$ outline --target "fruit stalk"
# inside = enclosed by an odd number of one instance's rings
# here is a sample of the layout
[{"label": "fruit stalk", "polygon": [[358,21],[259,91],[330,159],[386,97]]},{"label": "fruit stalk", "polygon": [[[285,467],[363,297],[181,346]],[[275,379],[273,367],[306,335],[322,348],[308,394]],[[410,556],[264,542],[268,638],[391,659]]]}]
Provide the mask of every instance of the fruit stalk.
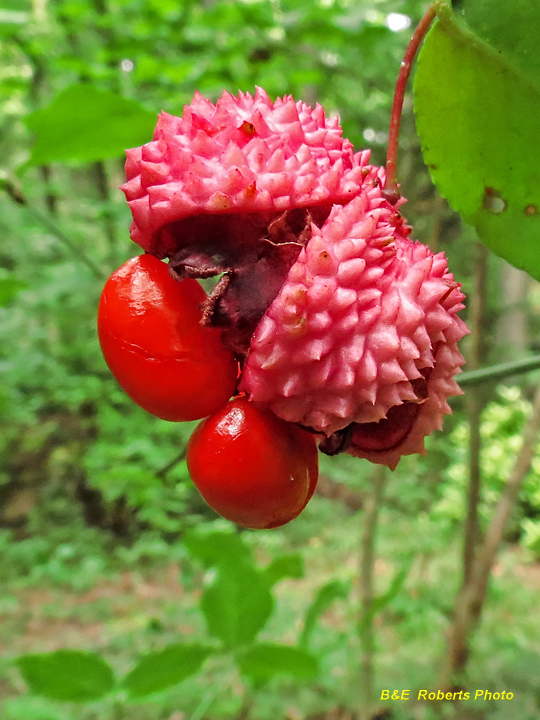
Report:
[{"label": "fruit stalk", "polygon": [[431,5],[425,13],[417,27],[406,50],[399,72],[392,106],[387,153],[385,190],[396,194],[396,201],[399,197],[399,186],[397,176],[397,164],[399,135],[403,104],[406,87],[410,74],[413,62],[420,46],[436,15],[435,5]]}]

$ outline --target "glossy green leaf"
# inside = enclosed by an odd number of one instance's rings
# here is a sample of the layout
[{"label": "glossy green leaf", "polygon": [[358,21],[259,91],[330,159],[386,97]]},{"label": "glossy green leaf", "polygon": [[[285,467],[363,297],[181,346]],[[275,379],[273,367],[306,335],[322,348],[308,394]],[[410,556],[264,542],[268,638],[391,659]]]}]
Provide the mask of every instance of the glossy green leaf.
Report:
[{"label": "glossy green leaf", "polygon": [[298,646],[305,649],[309,647],[313,633],[317,625],[319,619],[328,609],[335,600],[340,599],[346,599],[350,592],[350,583],[338,580],[334,580],[327,583],[318,590],[307,610],[304,622],[304,626],[298,642]]},{"label": "glossy green leaf", "polygon": [[167,689],[181,682],[188,677],[197,673],[206,659],[211,653],[213,649],[200,645],[195,644],[189,645],[173,644],[160,651],[153,652],[143,657],[124,679],[122,685],[132,698],[141,698]]},{"label": "glossy green leaf", "polygon": [[29,161],[30,165],[36,165],[75,160],[80,161],[94,161],[121,156],[126,148],[137,146],[151,140],[156,120],[156,114],[147,110],[136,102],[88,84],[78,84],[68,88],[55,98],[50,105],[29,115],[26,120],[27,126],[36,137]]},{"label": "glossy green leaf", "polygon": [[434,25],[427,37],[420,55],[415,82],[415,109],[424,157],[435,183],[442,194],[467,222],[475,226],[482,241],[496,253],[540,280],[540,165],[535,159],[540,157],[540,92],[523,76],[510,67],[496,51],[449,18]]},{"label": "glossy green leaf", "polygon": [[299,680],[307,680],[315,678],[319,672],[318,660],[309,653],[302,649],[284,645],[270,644],[258,644],[243,654],[238,659],[238,665],[242,674],[257,682],[264,682],[277,675],[287,675]]},{"label": "glossy green leaf", "polygon": [[25,655],[18,658],[17,664],[31,692],[54,700],[74,702],[86,702],[100,699],[111,691],[115,684],[113,672],[110,666],[101,658],[95,654],[87,652],[63,649],[50,653]]},{"label": "glossy green leaf", "polygon": [[303,557],[298,553],[287,553],[276,558],[264,569],[263,573],[269,584],[272,586],[284,579],[288,578],[297,579],[304,577],[305,570]]},{"label": "glossy green leaf", "polygon": [[539,40],[540,24],[540,3],[536,1],[524,0],[463,0],[459,7],[459,13],[480,38],[495,48],[516,70],[540,89],[540,44]]},{"label": "glossy green leaf", "polygon": [[219,568],[211,585],[206,588],[201,601],[201,608],[204,613],[209,633],[223,642],[225,646],[232,648],[251,643],[262,629],[271,615],[274,605],[274,600],[266,580],[262,574],[241,564],[235,567],[233,565]]}]

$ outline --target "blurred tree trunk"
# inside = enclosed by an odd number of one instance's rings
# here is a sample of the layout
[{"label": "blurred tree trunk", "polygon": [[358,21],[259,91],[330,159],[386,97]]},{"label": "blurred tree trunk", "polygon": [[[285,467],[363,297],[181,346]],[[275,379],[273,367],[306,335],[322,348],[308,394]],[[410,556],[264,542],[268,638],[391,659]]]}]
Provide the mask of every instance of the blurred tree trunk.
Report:
[{"label": "blurred tree trunk", "polygon": [[[110,206],[112,201],[109,175],[105,161],[99,160],[91,164],[91,171],[94,185],[98,197],[102,204],[101,216],[103,223],[103,230],[108,242],[108,262],[115,265],[118,242],[118,234],[114,212]],[[120,92],[119,73],[114,53],[114,34],[111,28],[105,23],[95,23],[94,31],[101,39],[103,47],[108,56],[107,63],[112,72],[114,81],[112,89],[116,92]],[[58,18],[65,31],[67,40],[74,55],[84,57],[81,47],[81,40],[73,29],[71,20],[68,15],[60,12]],[[108,5],[106,0],[93,0],[92,4],[96,14],[102,18],[108,18]],[[80,82],[91,82],[91,75],[79,74]],[[116,79],[114,73],[114,69],[118,70]]]},{"label": "blurred tree trunk", "polygon": [[485,600],[490,575],[503,535],[505,526],[509,518],[524,480],[529,471],[540,431],[540,387],[537,388],[531,415],[525,427],[523,445],[517,458],[513,473],[506,483],[494,512],[484,540],[475,557],[468,581],[464,583],[456,600],[453,622],[449,632],[448,649],[439,679],[439,688],[445,692],[453,688],[456,680],[462,673],[468,660],[471,636],[478,625]]},{"label": "blurred tree trunk", "polygon": [[[28,43],[16,36],[15,41],[26,57],[32,69],[32,77],[29,88],[29,105],[34,110],[38,110],[41,105],[41,98],[46,90],[47,80],[47,71],[45,58],[33,51]],[[55,217],[58,212],[58,198],[52,187],[53,177],[53,172],[51,166],[47,165],[43,165],[38,168],[38,172],[43,184],[44,190],[44,202],[48,212]]]},{"label": "blurred tree trunk", "polygon": [[501,353],[501,360],[512,360],[525,355],[529,345],[528,322],[528,296],[531,285],[531,277],[526,273],[504,262],[501,272],[502,313],[497,330],[497,345]]},{"label": "blurred tree trunk", "polygon": [[359,720],[369,720],[374,700],[374,663],[375,653],[374,612],[375,593],[374,584],[374,568],[376,557],[376,537],[379,513],[386,481],[386,467],[379,465],[375,469],[371,478],[372,486],[371,492],[366,495],[364,503],[363,528],[361,540],[360,565],[360,595],[359,632],[361,652],[361,671],[360,680],[361,702],[359,710]]},{"label": "blurred tree trunk", "polygon": [[348,507],[351,511],[356,512],[362,508],[364,503],[364,494],[352,489],[347,485],[337,481],[328,475],[321,473],[315,491],[318,496],[335,501],[341,502]]},{"label": "blurred tree trunk", "polygon": [[434,199],[432,212],[433,222],[431,236],[428,243],[431,250],[435,253],[439,252],[440,239],[442,231],[444,214],[447,209],[446,203],[443,197],[437,192]]},{"label": "blurred tree trunk", "polygon": [[110,183],[106,165],[104,161],[99,161],[92,164],[92,170],[99,198],[103,204],[102,214],[104,230],[108,243],[108,259],[111,264],[115,264],[115,259],[117,251],[118,241],[117,229],[114,214],[110,207],[112,201],[110,189]]},{"label": "blurred tree trunk", "polygon": [[[466,396],[466,405],[470,430],[469,449],[469,483],[467,503],[467,513],[464,530],[463,568],[464,582],[468,581],[481,533],[478,515],[478,508],[481,492],[481,414],[485,404],[484,390],[482,386],[470,388]],[[477,241],[474,278],[474,285],[469,304],[470,310],[469,325],[471,332],[467,362],[467,367],[471,372],[482,366],[485,353],[485,337],[483,331],[485,315],[486,293],[489,251],[482,243]]]},{"label": "blurred tree trunk", "polygon": [[60,487],[71,501],[81,503],[81,512],[87,524],[111,531],[118,536],[127,537],[136,525],[135,511],[127,506],[124,497],[112,502],[107,502],[99,491],[89,485],[83,467],[83,458],[88,446],[96,437],[95,408],[90,405],[84,411],[76,414],[66,410],[41,416],[35,425],[24,430],[12,444],[2,467],[9,480],[0,486],[0,528],[14,529],[17,540],[25,537],[30,513],[52,486]]}]

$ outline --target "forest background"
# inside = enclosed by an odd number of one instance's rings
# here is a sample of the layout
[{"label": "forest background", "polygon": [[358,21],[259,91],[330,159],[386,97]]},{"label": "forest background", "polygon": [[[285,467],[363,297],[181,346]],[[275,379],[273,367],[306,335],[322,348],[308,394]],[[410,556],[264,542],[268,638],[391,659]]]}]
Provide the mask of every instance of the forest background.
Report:
[{"label": "forest background", "polygon": [[[540,718],[540,454],[531,424],[523,465],[523,439],[539,378],[538,371],[498,373],[464,386],[467,395],[455,399],[443,432],[429,438],[427,456],[404,458],[395,473],[382,473],[368,463],[345,456],[323,459],[318,491],[303,514],[290,525],[273,531],[239,532],[206,507],[189,479],[183,455],[193,424],[179,425],[157,420],[135,406],[116,385],[100,353],[94,324],[98,299],[107,275],[138,250],[129,240],[130,213],[118,187],[123,181],[122,148],[149,141],[158,111],[180,114],[196,89],[214,101],[221,93],[264,87],[271,97],[288,94],[337,114],[356,149],[371,148],[373,163],[384,164],[392,96],[401,58],[427,3],[411,0],[2,0],[0,7],[0,511],[0,707],[6,720],[218,720],[222,719],[315,720],[469,718]],[[413,236],[448,255],[449,265],[469,298],[464,316],[473,332],[463,343],[469,370],[532,358],[539,351],[540,285],[486,249],[435,189],[423,162],[410,89],[405,99],[399,174]],[[464,655],[451,659],[458,595],[509,479],[519,484],[486,594],[467,630]],[[429,704],[416,701],[419,688],[513,692],[513,699]],[[380,700],[384,689],[411,690],[409,701]],[[65,649],[78,652],[37,655]]]}]

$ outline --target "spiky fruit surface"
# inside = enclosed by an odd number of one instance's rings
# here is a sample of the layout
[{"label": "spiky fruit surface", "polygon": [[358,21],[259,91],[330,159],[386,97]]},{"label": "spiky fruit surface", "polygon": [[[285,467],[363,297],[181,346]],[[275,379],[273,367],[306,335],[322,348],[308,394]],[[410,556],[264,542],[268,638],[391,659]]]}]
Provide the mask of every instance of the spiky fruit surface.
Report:
[{"label": "spiky fruit surface", "polygon": [[456,343],[468,330],[456,314],[462,307],[463,295],[448,268],[445,257],[408,238],[410,230],[397,208],[403,200],[391,206],[384,194],[384,169],[368,165],[369,151],[354,153],[335,118],[327,120],[320,105],[313,109],[287,96],[272,103],[260,88],[255,95],[224,96],[214,105],[197,94],[181,119],[162,113],[152,142],[128,152],[126,195],[133,214],[131,237],[148,252],[169,260],[174,278],[222,276],[204,307],[203,322],[223,328],[223,340],[244,363],[240,386],[250,400],[272,410],[279,418],[303,425],[330,439],[324,444],[394,467],[402,455],[423,451],[423,438],[440,425],[444,414],[450,411],[445,398],[460,391],[453,378],[464,362]]},{"label": "spiky fruit surface", "polygon": [[[237,98],[225,92],[215,106],[197,93],[181,119],[163,112],[159,117],[152,143],[127,151],[126,173],[127,181],[123,188],[134,218],[130,237],[147,251],[164,257],[178,250],[178,235],[183,229],[168,225],[203,214],[262,213],[266,215],[302,207],[346,202],[357,193],[370,152],[353,153],[352,144],[343,137],[337,116],[327,119],[320,104],[314,109],[289,97],[279,98],[272,104],[263,89],[258,88],[254,96],[241,93]],[[187,222],[184,229],[189,231],[191,225]]]},{"label": "spiky fruit surface", "polygon": [[[448,268],[443,252],[435,255],[424,245],[408,240],[392,223],[392,214],[376,186],[369,193],[364,190],[346,207],[336,206],[322,229],[312,228],[312,238],[291,268],[286,281],[255,332],[243,372],[241,388],[249,393],[251,400],[266,404],[281,418],[316,429],[328,436],[355,423],[351,453],[394,466],[401,455],[423,451],[423,437],[441,426],[443,413],[451,412],[445,397],[462,392],[452,378],[464,362],[456,343],[468,330],[457,315],[464,297]],[[386,417],[393,407],[395,416],[376,427],[371,426]]]}]

